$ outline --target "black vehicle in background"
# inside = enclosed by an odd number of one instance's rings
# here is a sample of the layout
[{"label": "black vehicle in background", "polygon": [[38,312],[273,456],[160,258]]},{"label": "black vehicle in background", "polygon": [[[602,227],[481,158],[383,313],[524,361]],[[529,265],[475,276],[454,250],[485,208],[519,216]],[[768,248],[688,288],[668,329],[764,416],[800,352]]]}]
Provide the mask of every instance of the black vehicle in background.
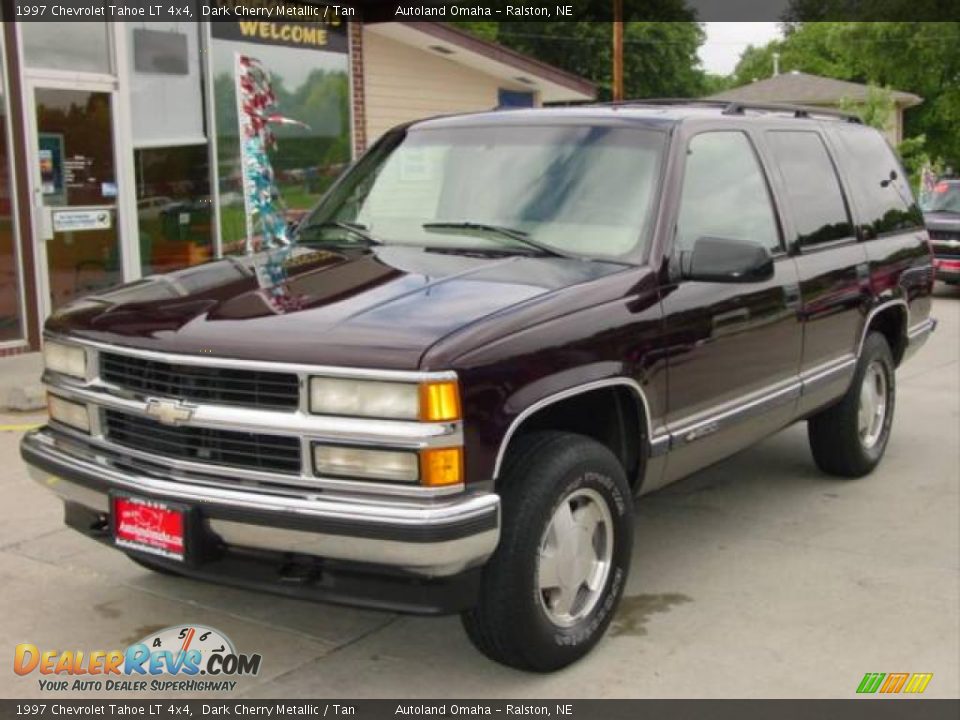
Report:
[{"label": "black vehicle in background", "polygon": [[920,201],[928,231],[934,256],[936,278],[950,284],[960,283],[960,179],[950,179],[938,182],[932,194]]}]

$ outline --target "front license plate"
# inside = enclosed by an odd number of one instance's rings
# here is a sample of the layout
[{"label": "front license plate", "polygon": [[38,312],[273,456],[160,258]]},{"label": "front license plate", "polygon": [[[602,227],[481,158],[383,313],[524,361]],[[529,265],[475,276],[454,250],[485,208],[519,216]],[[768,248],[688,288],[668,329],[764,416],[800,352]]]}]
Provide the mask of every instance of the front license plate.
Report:
[{"label": "front license plate", "polygon": [[184,561],[186,551],[186,509],[163,502],[116,494],[113,498],[113,523],[115,544],[119,547],[151,554],[174,560]]}]

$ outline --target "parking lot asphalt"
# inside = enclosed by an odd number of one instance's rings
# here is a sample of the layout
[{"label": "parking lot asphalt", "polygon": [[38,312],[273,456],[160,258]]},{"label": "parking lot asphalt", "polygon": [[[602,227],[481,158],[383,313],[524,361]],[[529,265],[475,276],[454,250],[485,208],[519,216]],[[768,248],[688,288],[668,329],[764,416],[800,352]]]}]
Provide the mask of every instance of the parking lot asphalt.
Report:
[{"label": "parking lot asphalt", "polygon": [[[153,631],[176,624],[201,623],[225,632],[241,652],[263,654],[260,676],[240,680],[233,696],[255,698],[490,698],[749,697],[849,698],[866,672],[933,672],[925,697],[960,697],[960,289],[938,285],[933,312],[941,324],[924,349],[899,371],[895,429],[882,465],[871,476],[851,482],[820,475],[808,452],[805,425],[797,425],[724,462],[639,501],[632,569],[623,605],[610,632],[589,657],[560,673],[537,676],[501,667],[474,651],[455,618],[419,618],[316,604],[154,574],[135,565],[123,555],[62,527],[60,501],[28,479],[16,448],[24,426],[43,421],[42,415],[0,414],[0,484],[0,658],[0,697],[83,697],[83,693],[42,693],[36,673],[20,678],[11,669],[15,644],[29,642],[43,649],[106,650],[123,648]],[[114,697],[151,697],[150,693],[110,693]]]}]

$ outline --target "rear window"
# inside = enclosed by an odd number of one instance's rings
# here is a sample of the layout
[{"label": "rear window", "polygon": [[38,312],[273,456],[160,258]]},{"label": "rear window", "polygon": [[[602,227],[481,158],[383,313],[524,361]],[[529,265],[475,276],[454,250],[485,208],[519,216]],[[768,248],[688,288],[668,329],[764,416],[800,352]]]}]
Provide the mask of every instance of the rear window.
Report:
[{"label": "rear window", "polygon": [[768,142],[786,187],[799,242],[804,245],[814,245],[853,237],[853,231],[841,188],[832,161],[820,136],[812,132],[775,131],[767,134]]},{"label": "rear window", "polygon": [[929,193],[921,199],[921,206],[923,211],[932,213],[937,212],[943,212],[956,214],[960,214],[960,184],[942,182],[935,185],[932,193]]},{"label": "rear window", "polygon": [[863,226],[876,236],[923,227],[922,215],[915,201],[901,165],[886,141],[878,132],[855,127],[838,129],[843,164],[847,169],[851,185],[851,191]]}]

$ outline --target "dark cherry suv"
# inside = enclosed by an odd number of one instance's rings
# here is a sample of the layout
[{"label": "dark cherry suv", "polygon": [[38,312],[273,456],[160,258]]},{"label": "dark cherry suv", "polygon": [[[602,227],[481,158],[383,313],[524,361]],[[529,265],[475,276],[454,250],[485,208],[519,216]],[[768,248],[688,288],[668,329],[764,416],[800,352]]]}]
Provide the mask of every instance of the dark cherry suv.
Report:
[{"label": "dark cherry suv", "polygon": [[844,477],[865,476],[881,461],[894,417],[895,369],[929,336],[933,272],[929,240],[900,164],[881,135],[848,117],[794,107],[650,103],[487,113],[419,121],[390,131],[343,177],[300,225],[290,253],[230,257],[87,298],[57,312],[47,323],[45,349],[51,423],[23,439],[22,454],[38,481],[64,499],[67,523],[159,571],[345,603],[427,613],[459,612],[475,646],[501,663],[541,671],[558,669],[584,655],[602,636],[616,610],[630,568],[634,498],[707,466],[797,421],[806,420],[814,461],[825,472]]}]

